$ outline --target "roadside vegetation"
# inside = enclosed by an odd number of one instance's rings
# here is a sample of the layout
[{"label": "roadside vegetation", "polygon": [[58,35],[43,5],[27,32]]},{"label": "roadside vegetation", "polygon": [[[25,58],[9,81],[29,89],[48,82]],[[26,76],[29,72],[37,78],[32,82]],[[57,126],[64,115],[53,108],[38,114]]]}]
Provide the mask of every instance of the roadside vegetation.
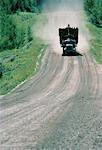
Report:
[{"label": "roadside vegetation", "polygon": [[90,47],[91,51],[91,52],[95,59],[98,63],[102,64],[102,28],[98,28],[94,25],[90,24],[88,24],[88,27],[90,31],[91,37],[91,49]]},{"label": "roadside vegetation", "polygon": [[84,0],[84,7],[86,11],[86,15],[87,13],[89,24],[88,22],[88,27],[92,38],[91,39],[91,45],[90,50],[91,48],[91,54],[93,55],[97,62],[102,64],[102,1],[100,0]]},{"label": "roadside vegetation", "polygon": [[[30,77],[36,73],[39,67],[35,64],[40,64],[41,60],[43,53],[46,48],[46,46],[41,39],[34,34],[34,30],[31,29],[38,26],[37,25],[37,24],[44,25],[46,22],[45,16],[44,16],[40,13],[40,8],[39,4],[40,0],[12,0],[1,0],[0,3],[1,8],[0,9],[0,60],[0,73],[3,72],[0,75],[0,96],[9,92],[19,84],[26,79]],[[37,57],[40,55],[41,57]]]}]

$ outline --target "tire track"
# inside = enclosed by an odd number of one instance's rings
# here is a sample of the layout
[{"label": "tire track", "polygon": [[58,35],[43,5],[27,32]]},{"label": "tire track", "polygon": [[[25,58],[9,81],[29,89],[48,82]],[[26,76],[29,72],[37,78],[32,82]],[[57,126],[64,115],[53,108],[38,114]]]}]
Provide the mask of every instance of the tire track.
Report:
[{"label": "tire track", "polygon": [[[21,132],[19,133],[23,132],[21,128],[20,132],[19,130],[17,131],[18,130],[14,131],[16,130],[14,129],[18,127],[19,128],[18,126],[25,126],[26,124],[25,125],[26,121],[27,121],[27,126],[28,124],[27,117],[27,115],[29,119],[28,120],[31,121],[32,119],[35,120],[33,115],[32,117],[31,115],[31,119],[30,116],[31,114],[35,114],[35,112],[34,108],[36,108],[37,106],[35,107],[36,106],[32,106],[33,102],[27,106],[22,108],[22,110],[18,110],[15,114],[13,111],[12,115],[10,114],[5,116],[5,115],[3,116],[1,122],[2,120],[1,124],[2,128],[5,123],[6,125],[8,126],[3,129],[5,130],[1,132],[3,132],[7,130],[8,134],[9,135],[12,131],[13,133],[17,132],[15,133]],[[43,113],[42,111],[41,113],[44,114],[45,112],[45,114],[41,120],[42,115],[40,114],[40,116],[37,115],[37,118],[39,118],[38,122],[42,120],[44,120],[44,117],[45,119],[47,115],[51,112],[54,112],[52,111],[54,106],[55,107],[57,107],[52,105],[53,107],[51,107],[48,112],[48,108],[47,110],[47,112],[45,108]],[[67,67],[69,68],[67,72],[66,70],[67,75],[71,73],[71,71],[68,71],[71,69],[70,65],[71,67],[71,63],[68,63],[69,66]],[[59,71],[56,72],[61,73],[59,72],[60,70],[59,67],[58,66],[57,68]],[[66,77],[66,73],[63,78],[63,81]],[[43,102],[47,104],[47,108],[48,107],[48,104],[45,102],[47,102],[47,98],[46,101]],[[38,106],[38,108],[41,111],[41,107]],[[61,60],[61,63],[63,64],[63,68],[65,66],[62,62]],[[13,122],[12,126],[10,126],[11,122]],[[18,124],[17,126],[16,122],[18,122]],[[21,123],[18,121],[21,120]],[[55,73],[56,74],[55,77],[58,75]],[[14,118],[11,120],[9,119]],[[61,66],[60,63],[59,66]],[[13,129],[8,129],[11,128]],[[3,140],[5,141],[4,138]],[[17,118],[18,116],[18,120]],[[53,78],[54,80],[54,77]],[[15,125],[14,123],[15,122]]]},{"label": "tire track", "polygon": [[[97,110],[95,105],[95,101],[97,101],[97,96],[100,95],[99,84],[99,82],[97,82],[98,75],[96,69],[96,68],[86,54],[83,58],[81,57],[78,58],[79,66],[80,77],[79,88],[74,96],[71,97],[72,101],[74,101],[74,105],[70,111],[66,110],[65,115],[63,112],[63,117],[58,119],[55,125],[51,130],[50,134],[46,134],[44,138],[36,145],[35,149],[41,150],[43,149],[45,150],[50,149],[48,150],[57,149],[74,149],[72,150],[81,149],[92,149],[92,148],[96,149],[100,149],[102,144],[101,140],[102,134],[101,136],[100,130],[102,127],[101,123],[102,119],[102,114],[100,115]],[[95,140],[97,139],[98,144],[95,145]],[[96,80],[95,82],[93,81]]]}]

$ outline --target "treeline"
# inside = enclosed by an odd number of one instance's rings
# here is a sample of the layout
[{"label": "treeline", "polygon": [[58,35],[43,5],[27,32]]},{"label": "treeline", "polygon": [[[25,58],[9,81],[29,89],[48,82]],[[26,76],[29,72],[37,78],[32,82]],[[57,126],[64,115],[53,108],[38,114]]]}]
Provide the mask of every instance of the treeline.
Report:
[{"label": "treeline", "polygon": [[1,11],[5,11],[7,13],[15,13],[17,11],[23,11],[32,12],[36,12],[37,11],[37,7],[40,3],[40,0],[0,0]]},{"label": "treeline", "polygon": [[102,27],[102,0],[84,0],[84,6],[87,13],[89,17],[89,19],[92,23],[98,27]]},{"label": "treeline", "polygon": [[17,48],[21,47],[28,43],[28,42],[32,40],[32,35],[31,26],[33,15],[30,13],[25,13],[28,12],[37,13],[39,12],[39,8],[40,0],[0,0],[0,49],[1,51],[6,49],[10,49]]}]

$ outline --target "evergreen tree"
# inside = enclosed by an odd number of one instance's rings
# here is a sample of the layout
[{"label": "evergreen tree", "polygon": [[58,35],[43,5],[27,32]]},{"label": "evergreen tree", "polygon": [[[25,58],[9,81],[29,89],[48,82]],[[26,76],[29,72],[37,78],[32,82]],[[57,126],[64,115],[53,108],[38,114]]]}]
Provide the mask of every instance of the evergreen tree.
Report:
[{"label": "evergreen tree", "polygon": [[38,12],[38,5],[39,1],[35,0],[0,0],[0,50],[16,48],[18,48],[22,46],[28,42],[32,40],[32,39],[31,29],[29,24],[28,22],[25,26],[25,21],[31,17],[31,16],[26,17],[24,16],[20,16],[18,12]]},{"label": "evergreen tree", "polygon": [[90,21],[94,24],[99,27],[102,27],[102,0],[84,0],[84,5],[85,9],[89,16]]}]

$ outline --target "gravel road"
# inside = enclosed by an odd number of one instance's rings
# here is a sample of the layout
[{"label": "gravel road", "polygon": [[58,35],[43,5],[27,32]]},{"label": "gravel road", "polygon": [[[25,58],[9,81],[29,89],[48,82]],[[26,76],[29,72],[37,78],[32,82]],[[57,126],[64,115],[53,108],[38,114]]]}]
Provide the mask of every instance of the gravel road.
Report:
[{"label": "gravel road", "polygon": [[[88,42],[87,31],[83,23],[82,10],[73,11],[71,12],[64,11],[52,12],[46,14],[49,19],[48,24],[44,27],[37,33],[45,40],[49,43],[49,47],[48,47],[42,60],[42,64],[40,70],[36,75],[16,89],[11,93],[6,96],[0,98],[0,150],[66,150],[102,150],[102,66],[96,63],[90,55],[88,51]],[[58,28],[65,26],[71,22],[71,26],[78,26],[80,29],[79,40],[79,44],[77,50],[84,56],[62,57],[61,55],[62,51],[58,43]]]}]

